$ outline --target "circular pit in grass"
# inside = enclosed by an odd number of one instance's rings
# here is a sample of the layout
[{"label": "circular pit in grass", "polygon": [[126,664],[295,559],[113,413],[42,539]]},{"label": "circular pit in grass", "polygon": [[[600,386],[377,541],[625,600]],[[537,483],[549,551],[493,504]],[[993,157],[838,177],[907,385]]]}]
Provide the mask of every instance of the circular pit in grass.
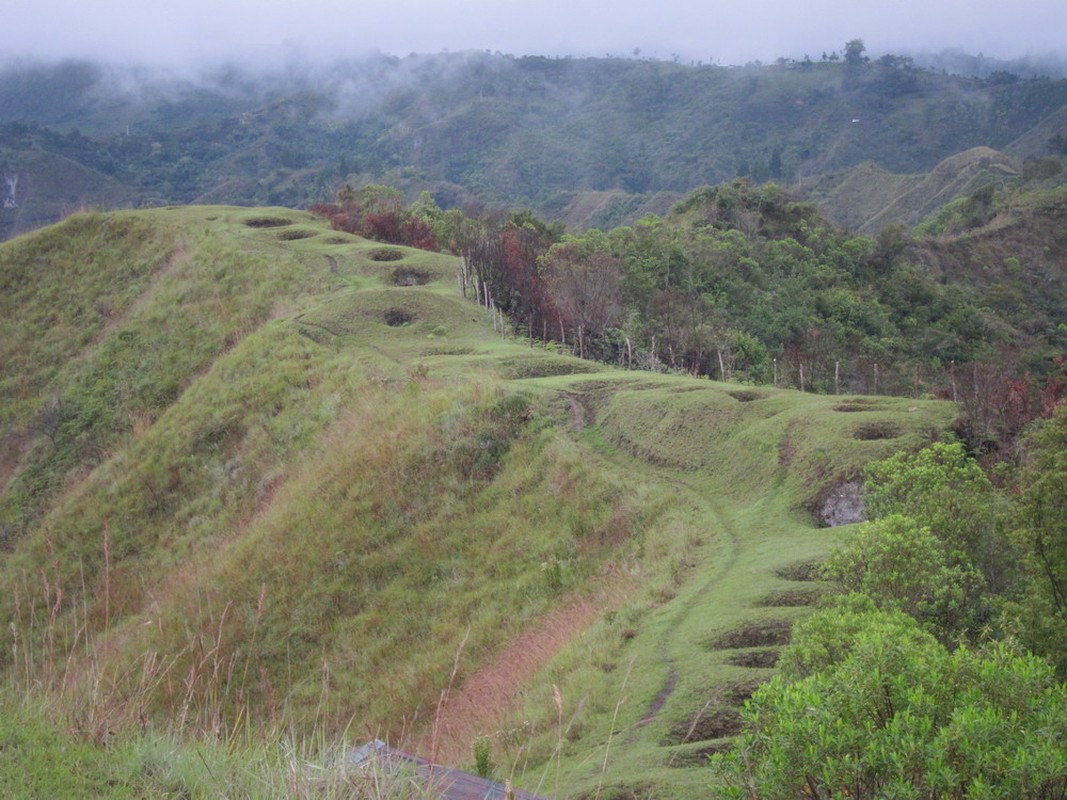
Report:
[{"label": "circular pit in grass", "polygon": [[853,436],[856,440],[867,441],[893,439],[901,436],[903,432],[900,426],[895,423],[888,421],[876,421],[863,424],[854,429]]},{"label": "circular pit in grass", "polygon": [[818,559],[795,562],[779,568],[775,573],[777,576],[786,580],[797,581],[814,581],[820,579],[820,570],[823,563]]},{"label": "circular pit in grass", "polygon": [[410,267],[397,267],[392,274],[392,283],[397,286],[415,286],[424,285],[429,282],[431,277],[429,273]]},{"label": "circular pit in grass", "polygon": [[311,238],[317,235],[315,232],[305,230],[296,229],[278,233],[278,239],[285,241],[292,241]]},{"label": "circular pit in grass", "polygon": [[734,746],[731,741],[723,741],[700,746],[690,750],[673,752],[667,759],[667,766],[675,768],[707,767],[709,758],[714,755],[727,752]]},{"label": "circular pit in grass", "polygon": [[695,715],[674,725],[664,739],[663,744],[667,746],[685,744],[691,742],[721,739],[738,735],[742,729],[742,719],[738,709],[730,707],[717,707],[709,709],[702,709]]},{"label": "circular pit in grass", "polygon": [[381,247],[370,251],[367,255],[370,260],[377,262],[385,262],[398,261],[404,259],[404,252],[398,248],[388,247]]},{"label": "circular pit in grass", "polygon": [[747,390],[728,391],[728,395],[739,402],[750,402],[762,399],[766,396],[765,395],[755,391]]},{"label": "circular pit in grass", "polygon": [[255,217],[244,220],[245,225],[252,228],[272,228],[288,226],[293,224],[292,220],[282,217]]},{"label": "circular pit in grass", "polygon": [[744,650],[731,655],[727,660],[731,665],[753,668],[773,668],[778,662],[780,655],[779,649],[774,648]]},{"label": "circular pit in grass", "polygon": [[710,649],[715,650],[734,649],[783,645],[789,642],[791,634],[792,622],[788,620],[777,620],[765,622],[756,622],[722,633],[710,642]]},{"label": "circular pit in grass", "polygon": [[413,314],[405,309],[397,307],[393,307],[384,312],[383,317],[386,324],[391,327],[401,327],[410,324],[415,318]]},{"label": "circular pit in grass", "polygon": [[815,605],[824,593],[817,587],[805,587],[801,588],[780,590],[769,594],[757,601],[757,606],[768,607],[803,607]]}]

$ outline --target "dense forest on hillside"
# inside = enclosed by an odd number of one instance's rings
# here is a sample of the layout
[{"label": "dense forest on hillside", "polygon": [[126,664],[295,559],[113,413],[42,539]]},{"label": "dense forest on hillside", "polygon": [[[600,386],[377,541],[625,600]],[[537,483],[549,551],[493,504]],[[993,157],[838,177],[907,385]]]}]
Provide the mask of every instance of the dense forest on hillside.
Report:
[{"label": "dense forest on hillside", "polygon": [[[860,49],[854,58],[790,61],[733,68],[635,59],[518,58],[479,52],[398,58],[384,56],[334,65],[259,72],[232,66],[191,78],[80,62],[8,65],[0,74],[0,172],[19,178],[0,217],[7,234],[49,221],[76,207],[208,202],[301,206],[330,199],[342,182],[389,184],[404,189],[409,200],[428,189],[445,209],[479,203],[514,209],[529,206],[541,217],[604,228],[635,220],[648,211],[661,213],[691,189],[740,177],[809,187],[843,219],[858,206],[829,196],[853,168],[870,163],[898,178],[884,181],[887,193],[909,176],[928,173],[944,160],[977,147],[1007,151],[1006,162],[978,168],[940,200],[942,204],[979,184],[1016,178],[1025,160],[1049,158],[1051,142],[1063,135],[1067,80],[990,71],[978,78],[918,68],[910,59],[889,55],[869,61]],[[890,220],[906,218],[908,209],[896,209]]]}]

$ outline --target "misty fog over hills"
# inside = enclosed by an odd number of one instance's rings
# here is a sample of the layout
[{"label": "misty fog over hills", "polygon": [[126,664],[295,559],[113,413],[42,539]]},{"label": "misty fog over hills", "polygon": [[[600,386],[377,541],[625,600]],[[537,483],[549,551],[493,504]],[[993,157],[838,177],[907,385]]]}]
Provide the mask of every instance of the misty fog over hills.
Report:
[{"label": "misty fog over hills", "polygon": [[[922,176],[944,160],[979,146],[1003,152],[1008,173],[1021,170],[1023,161],[1053,155],[1048,143],[1063,130],[1056,113],[1067,103],[1067,82],[1051,73],[1029,74],[1054,64],[1029,60],[1012,62],[953,53],[922,57],[884,55],[873,59],[860,48],[852,64],[844,52],[729,69],[645,58],[568,58],[514,57],[477,51],[400,58],[382,55],[332,62],[293,61],[275,69],[230,63],[191,73],[81,61],[10,63],[0,74],[0,171],[10,178],[0,223],[4,236],[29,229],[83,206],[123,207],[198,202],[302,206],[331,199],[343,182],[399,186],[409,198],[428,190],[444,208],[484,204],[507,208],[526,207],[569,224],[607,226],[666,209],[682,194],[698,186],[745,177],[811,191],[835,217],[829,194],[845,172],[867,162],[896,176]],[[925,201],[886,217],[878,207],[846,224],[863,226],[867,218],[916,222],[937,207]],[[983,180],[1004,180],[1009,174],[980,167],[956,191]]]}]

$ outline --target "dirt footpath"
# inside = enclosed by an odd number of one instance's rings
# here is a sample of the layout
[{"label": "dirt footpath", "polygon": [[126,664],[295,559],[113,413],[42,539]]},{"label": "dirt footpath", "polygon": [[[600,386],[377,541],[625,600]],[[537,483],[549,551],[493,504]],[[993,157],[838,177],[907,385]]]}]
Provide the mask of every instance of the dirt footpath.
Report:
[{"label": "dirt footpath", "polygon": [[438,717],[436,736],[432,730],[425,733],[419,742],[417,754],[445,765],[460,765],[471,761],[473,743],[480,737],[494,734],[504,724],[507,714],[518,706],[522,687],[576,636],[589,627],[607,610],[615,605],[613,598],[579,598],[546,615],[509,644],[503,652],[477,670],[462,686],[454,687],[443,703]]}]

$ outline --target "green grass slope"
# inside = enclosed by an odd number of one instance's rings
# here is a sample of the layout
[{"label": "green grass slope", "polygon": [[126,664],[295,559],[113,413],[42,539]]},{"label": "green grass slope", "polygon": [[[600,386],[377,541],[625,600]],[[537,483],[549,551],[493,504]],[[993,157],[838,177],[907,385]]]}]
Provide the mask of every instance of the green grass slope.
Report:
[{"label": "green grass slope", "polygon": [[[865,461],[937,436],[955,413],[949,404],[893,398],[842,398],[612,369],[495,333],[483,311],[458,294],[455,258],[378,244],[335,232],[306,214],[277,208],[192,207],[81,216],[0,246],[0,429],[1,621],[12,637],[0,660],[12,693],[44,697],[50,718],[78,742],[138,741],[161,733],[215,741],[287,730],[358,740],[376,736],[468,768],[476,740],[486,742],[497,776],[554,797],[703,796],[708,780],[703,759],[736,732],[738,705],[769,672],[789,628],[821,591],[805,566],[825,553],[835,534],[815,527],[808,509],[830,486],[855,475]],[[205,789],[146,786],[141,772],[136,796]],[[507,690],[487,690],[494,669]]]},{"label": "green grass slope", "polygon": [[813,191],[821,211],[838,225],[873,235],[894,222],[914,226],[958,198],[984,185],[991,184],[1002,186],[1018,176],[1018,169],[1008,157],[988,147],[976,147],[943,160],[928,173],[913,175],[892,174],[869,163],[862,164],[833,179],[824,179]]},{"label": "green grass slope", "polygon": [[77,210],[98,207],[121,207],[134,204],[137,194],[115,178],[65,155],[30,146],[21,142],[11,146],[0,142],[0,167],[5,177],[16,180],[13,187],[5,181],[1,188],[3,202],[0,208],[0,239],[6,239],[56,221]]},{"label": "green grass slope", "polygon": [[[924,260],[929,269],[942,280],[969,285],[979,292],[983,303],[1024,332],[1046,337],[1046,341],[1061,341],[1065,332],[1062,328],[1063,309],[1067,299],[1067,234],[1063,222],[1067,207],[1067,187],[1037,188],[997,197],[996,201],[984,215],[983,224],[967,224],[977,213],[973,204],[950,208],[942,216],[958,231],[928,241]],[[1056,357],[1055,353],[1042,349],[1031,355],[1028,362],[1035,370]]]}]

